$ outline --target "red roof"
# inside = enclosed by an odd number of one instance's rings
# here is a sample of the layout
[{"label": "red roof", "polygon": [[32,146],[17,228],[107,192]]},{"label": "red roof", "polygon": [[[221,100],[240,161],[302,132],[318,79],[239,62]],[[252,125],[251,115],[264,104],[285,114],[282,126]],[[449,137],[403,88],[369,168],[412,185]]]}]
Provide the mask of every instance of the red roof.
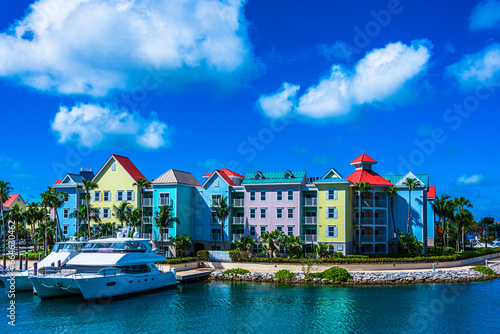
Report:
[{"label": "red roof", "polygon": [[3,205],[6,207],[10,207],[15,200],[21,195],[17,194],[11,194],[7,200]]},{"label": "red roof", "polygon": [[429,186],[429,190],[427,192],[427,198],[430,199],[435,199],[436,197],[436,186]]},{"label": "red roof", "polygon": [[351,162],[351,165],[355,164],[364,163],[368,163],[373,164],[377,163],[377,161],[367,155],[368,154],[363,153]]},{"label": "red roof", "polygon": [[112,156],[117,160],[120,164],[128,173],[136,182],[140,176],[141,179],[142,178],[146,179],[144,176],[130,160],[129,158],[113,154]]},{"label": "red roof", "polygon": [[347,178],[348,180],[354,183],[359,182],[367,182],[371,185],[375,185],[392,186],[393,184],[373,171],[371,170],[359,169],[350,174]]},{"label": "red roof", "polygon": [[[217,171],[220,173],[222,172],[228,176],[234,176],[242,178],[244,178],[244,176],[237,173],[233,171],[226,169],[228,168],[225,168],[216,170]],[[212,172],[207,174],[206,174],[201,177],[207,178],[211,176],[214,172]]]},{"label": "red roof", "polygon": [[54,183],[54,185],[58,184],[63,180],[59,179],[55,181],[57,182]]}]

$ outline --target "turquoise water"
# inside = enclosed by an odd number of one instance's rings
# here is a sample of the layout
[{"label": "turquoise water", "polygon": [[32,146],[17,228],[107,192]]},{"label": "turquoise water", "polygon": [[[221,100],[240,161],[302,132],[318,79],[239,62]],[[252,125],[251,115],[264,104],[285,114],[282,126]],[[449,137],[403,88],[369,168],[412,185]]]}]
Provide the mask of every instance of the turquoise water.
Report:
[{"label": "turquoise water", "polygon": [[16,295],[16,327],[14,331],[7,324],[5,308],[9,299],[4,288],[0,292],[1,318],[0,333],[113,333],[343,333],[458,333],[466,331],[472,333],[497,333],[500,323],[498,313],[500,302],[500,280],[483,282],[458,284],[435,284],[380,286],[308,286],[265,284],[241,282],[220,282],[206,281],[182,285],[175,289],[126,298],[105,305],[87,303],[77,296],[68,298],[45,301],[26,293]]}]

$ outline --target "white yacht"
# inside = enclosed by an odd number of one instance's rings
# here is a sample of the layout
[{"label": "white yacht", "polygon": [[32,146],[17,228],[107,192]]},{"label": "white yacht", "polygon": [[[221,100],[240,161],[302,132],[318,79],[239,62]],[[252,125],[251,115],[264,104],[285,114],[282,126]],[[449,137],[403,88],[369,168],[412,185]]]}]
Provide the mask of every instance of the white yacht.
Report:
[{"label": "white yacht", "polygon": [[150,239],[139,239],[137,232],[133,238],[124,238],[120,232],[116,238],[108,238],[89,241],[82,249],[81,253],[69,261],[62,270],[55,272],[45,271],[29,278],[35,288],[37,293],[42,299],[73,294],[82,294],[85,299],[99,299],[163,288],[177,285],[175,270],[164,272],[155,265],[156,262],[165,261],[164,257],[154,254],[148,243]]},{"label": "white yacht", "polygon": [[[71,259],[81,252],[81,248],[85,243],[82,237],[79,242],[76,237],[72,237],[69,241],[63,242],[56,242],[50,254],[39,262],[38,263],[38,268],[41,268],[53,266],[58,266],[59,260],[62,267]],[[0,275],[0,280],[7,286],[11,285],[6,281],[14,276],[15,282],[15,286],[16,292],[25,291],[32,291],[33,287],[29,279],[29,276],[34,274],[34,268],[32,266],[27,270],[20,270],[8,271],[8,267],[5,273]]]}]

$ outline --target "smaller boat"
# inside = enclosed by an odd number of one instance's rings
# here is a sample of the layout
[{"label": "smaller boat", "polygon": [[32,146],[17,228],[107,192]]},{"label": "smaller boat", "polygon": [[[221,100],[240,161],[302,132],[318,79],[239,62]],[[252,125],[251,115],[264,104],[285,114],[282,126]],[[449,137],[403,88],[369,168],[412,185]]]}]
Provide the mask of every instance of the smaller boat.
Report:
[{"label": "smaller boat", "polygon": [[179,283],[176,279],[174,271],[163,271],[154,264],[165,260],[164,256],[155,255],[148,243],[149,239],[138,238],[138,233],[135,233],[133,238],[125,238],[119,232],[117,238],[106,238],[89,241],[82,249],[82,253],[71,259],[63,269],[43,272],[29,278],[36,290],[39,297],[43,299],[74,294],[82,294],[86,300],[101,299],[175,286]]},{"label": "smaller boat", "polygon": [[[43,271],[48,267],[54,267],[54,269],[48,269],[51,270],[55,270],[55,267],[60,263],[62,267],[71,259],[81,252],[82,247],[85,243],[82,238],[78,241],[76,237],[71,237],[70,241],[62,242],[56,242],[50,254],[39,262],[38,263],[38,268]],[[32,267],[27,270],[15,270],[9,271],[8,266],[5,272],[0,275],[0,279],[6,287],[11,284],[7,280],[15,279],[15,292],[28,291],[33,291],[33,286],[29,280],[29,276],[34,274],[34,268]]]}]

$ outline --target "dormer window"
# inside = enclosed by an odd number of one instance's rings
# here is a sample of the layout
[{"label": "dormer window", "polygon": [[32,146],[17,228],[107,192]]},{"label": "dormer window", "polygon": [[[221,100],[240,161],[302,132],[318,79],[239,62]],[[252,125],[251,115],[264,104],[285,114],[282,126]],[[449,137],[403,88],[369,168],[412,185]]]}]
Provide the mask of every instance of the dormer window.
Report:
[{"label": "dormer window", "polygon": [[284,178],[287,179],[293,178],[293,175],[290,171],[286,171],[284,175]]},{"label": "dormer window", "polygon": [[255,179],[258,180],[260,180],[264,178],[263,174],[261,172],[257,172],[255,175]]}]

